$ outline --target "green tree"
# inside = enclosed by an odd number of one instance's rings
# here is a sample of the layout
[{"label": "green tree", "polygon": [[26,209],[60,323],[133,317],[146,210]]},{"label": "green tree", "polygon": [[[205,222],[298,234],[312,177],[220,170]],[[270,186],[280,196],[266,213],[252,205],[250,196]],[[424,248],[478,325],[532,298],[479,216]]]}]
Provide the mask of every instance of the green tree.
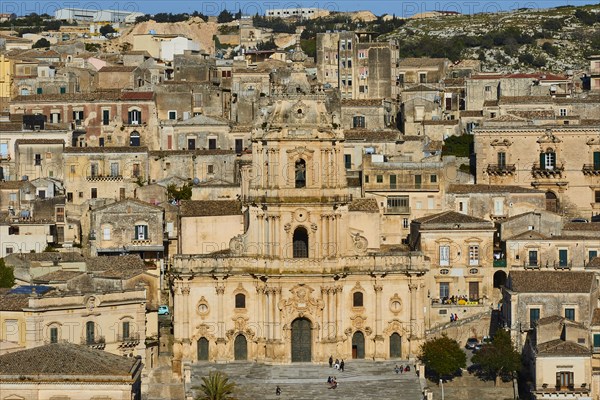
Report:
[{"label": "green tree", "polygon": [[520,355],[515,349],[508,331],[502,330],[498,330],[495,334],[491,344],[482,346],[481,350],[472,357],[472,362],[480,365],[482,370],[490,377],[494,378],[496,386],[498,385],[503,375],[510,374],[520,371],[521,363],[521,359]]},{"label": "green tree", "polygon": [[545,42],[542,46],[542,50],[543,50],[549,55],[553,56],[557,56],[558,54],[558,48],[551,43],[549,42]]},{"label": "green tree", "polygon": [[272,38],[265,42],[262,41],[257,43],[257,47],[256,45],[257,50],[273,50],[277,49],[277,46],[273,38]]},{"label": "green tree", "polygon": [[196,397],[196,400],[221,400],[234,399],[230,396],[235,389],[235,383],[229,380],[226,374],[218,371],[211,371],[208,377],[202,377],[202,385],[198,388],[202,393]]},{"label": "green tree", "polygon": [[100,27],[99,31],[101,35],[106,36],[109,34],[115,33],[116,31],[111,24],[107,24]]},{"label": "green tree", "polygon": [[221,11],[217,17],[217,22],[220,23],[225,23],[232,22],[234,19],[233,14],[229,11],[225,9]]},{"label": "green tree", "polygon": [[467,134],[457,136],[450,136],[445,139],[442,150],[442,155],[453,155],[459,157],[469,157],[472,152],[473,145],[474,141],[473,135]]},{"label": "green tree", "polygon": [[438,378],[453,376],[460,368],[466,367],[466,355],[457,341],[447,337],[444,333],[441,337],[426,341],[421,347],[421,353],[418,358],[424,363],[427,370],[432,373]]},{"label": "green tree", "polygon": [[14,276],[13,270],[12,268],[5,265],[4,259],[0,259],[0,288],[9,288],[13,286],[15,281]]},{"label": "green tree", "polygon": [[168,200],[190,200],[192,196],[192,188],[190,184],[187,184],[179,188],[174,184],[170,184],[172,185],[168,185],[167,190]]},{"label": "green tree", "polygon": [[43,38],[41,38],[32,45],[32,48],[46,48],[50,47],[51,44],[50,43],[47,39]]}]

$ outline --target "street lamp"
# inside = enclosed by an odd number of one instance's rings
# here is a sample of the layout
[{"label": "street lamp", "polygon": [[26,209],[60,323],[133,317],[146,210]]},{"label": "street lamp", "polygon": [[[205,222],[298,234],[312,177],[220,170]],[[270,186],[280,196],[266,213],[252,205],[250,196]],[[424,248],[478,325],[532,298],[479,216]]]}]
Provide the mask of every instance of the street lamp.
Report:
[{"label": "street lamp", "polygon": [[439,383],[441,387],[441,399],[444,400],[444,394],[443,379],[441,379],[440,378]]}]

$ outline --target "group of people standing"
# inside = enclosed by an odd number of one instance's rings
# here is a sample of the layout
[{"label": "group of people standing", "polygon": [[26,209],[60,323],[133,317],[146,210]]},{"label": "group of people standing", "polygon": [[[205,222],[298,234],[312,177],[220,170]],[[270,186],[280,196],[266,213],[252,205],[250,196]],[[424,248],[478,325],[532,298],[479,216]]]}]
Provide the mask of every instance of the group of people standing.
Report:
[{"label": "group of people standing", "polygon": [[337,359],[335,361],[335,365],[332,356],[330,356],[329,361],[329,366],[330,368],[333,367],[337,370],[341,371],[342,373],[344,370],[344,362],[343,358],[340,363],[339,359]]}]

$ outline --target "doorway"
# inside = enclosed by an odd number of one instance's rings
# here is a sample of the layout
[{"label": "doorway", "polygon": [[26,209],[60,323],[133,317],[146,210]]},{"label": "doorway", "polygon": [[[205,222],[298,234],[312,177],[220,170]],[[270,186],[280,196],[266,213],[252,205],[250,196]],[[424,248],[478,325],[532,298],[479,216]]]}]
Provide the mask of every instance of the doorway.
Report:
[{"label": "doorway", "polygon": [[243,361],[247,360],[247,341],[244,335],[240,334],[235,338],[234,345],[234,359],[237,361]]},{"label": "doorway", "polygon": [[292,362],[312,362],[312,348],[311,325],[310,321],[305,318],[298,318],[292,322],[291,329],[292,329],[291,342],[291,350]]},{"label": "doorway", "polygon": [[209,357],[209,344],[208,340],[204,337],[201,337],[197,342],[197,355],[198,361],[208,361]]},{"label": "doorway", "polygon": [[365,342],[364,335],[360,330],[354,333],[352,340],[352,359],[365,359]]},{"label": "doorway", "polygon": [[401,336],[397,333],[394,332],[390,337],[390,358],[401,358],[402,354],[401,353]]}]

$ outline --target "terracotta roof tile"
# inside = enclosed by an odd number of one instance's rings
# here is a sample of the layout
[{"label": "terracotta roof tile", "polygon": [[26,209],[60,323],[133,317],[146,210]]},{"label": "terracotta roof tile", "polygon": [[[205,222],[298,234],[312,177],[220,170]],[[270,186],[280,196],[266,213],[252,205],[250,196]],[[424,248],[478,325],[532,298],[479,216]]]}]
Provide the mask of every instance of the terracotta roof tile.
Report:
[{"label": "terracotta roof tile", "polygon": [[126,269],[134,270],[139,269],[145,269],[144,261],[137,255],[123,255],[119,256],[99,256],[86,259],[87,267],[89,271],[109,271],[119,269],[123,270]]},{"label": "terracotta roof tile", "polygon": [[29,294],[10,294],[0,294],[0,311],[22,311],[22,309],[28,306],[29,298]]},{"label": "terracotta roof tile", "polygon": [[515,292],[526,293],[587,293],[591,292],[595,278],[594,272],[570,271],[512,271],[509,276],[509,288]]},{"label": "terracotta roof tile", "polygon": [[376,131],[364,129],[349,129],[344,131],[344,135],[347,140],[359,140],[367,142],[376,141],[394,141],[398,140],[399,135],[399,131]]},{"label": "terracotta roof tile", "polygon": [[15,145],[26,144],[60,144],[64,145],[65,141],[61,139],[19,139],[15,140]]},{"label": "terracotta roof tile", "polygon": [[134,146],[123,146],[119,147],[66,147],[64,150],[65,153],[75,153],[73,154],[82,153],[147,153],[148,148],[143,146],[138,147]]},{"label": "terracotta roof tile", "polygon": [[571,222],[565,224],[563,229],[569,231],[600,231],[600,222],[590,222],[586,223],[578,222]]},{"label": "terracotta roof tile", "polygon": [[132,66],[114,65],[116,66],[105,66],[101,68],[98,72],[103,73],[125,72],[132,72],[138,67]]},{"label": "terracotta roof tile", "polygon": [[121,100],[153,100],[154,96],[154,92],[123,92],[121,96]]},{"label": "terracotta roof tile", "polygon": [[73,271],[59,270],[34,278],[34,283],[49,283],[62,282],[66,282],[72,279],[85,273],[81,271]]},{"label": "terracotta roof tile", "polygon": [[131,377],[133,368],[138,363],[140,359],[119,356],[100,350],[92,349],[87,346],[68,343],[55,343],[15,352],[0,356],[0,381],[6,380],[6,376],[22,376],[39,375],[46,379],[55,376],[119,376]]},{"label": "terracotta roof tile", "polygon": [[575,356],[579,355],[584,356],[588,356],[591,354],[588,348],[573,342],[569,341],[564,341],[560,339],[556,339],[548,342],[537,344],[537,356],[545,356],[543,355],[551,356]]},{"label": "terracotta roof tile", "polygon": [[461,194],[482,193],[529,193],[540,194],[545,192],[538,190],[530,188],[513,185],[496,185],[474,184],[450,184],[448,190],[449,193]]},{"label": "terracotta roof tile", "polygon": [[427,224],[443,225],[464,224],[483,224],[487,225],[491,228],[493,228],[493,223],[487,220],[467,215],[453,211],[446,211],[436,214],[430,215],[413,220],[413,221],[421,224],[425,229],[427,226]]},{"label": "terracotta roof tile", "polygon": [[191,200],[187,201],[181,201],[180,214],[183,217],[221,216],[232,215],[242,215],[242,210],[241,203],[236,200]]}]

